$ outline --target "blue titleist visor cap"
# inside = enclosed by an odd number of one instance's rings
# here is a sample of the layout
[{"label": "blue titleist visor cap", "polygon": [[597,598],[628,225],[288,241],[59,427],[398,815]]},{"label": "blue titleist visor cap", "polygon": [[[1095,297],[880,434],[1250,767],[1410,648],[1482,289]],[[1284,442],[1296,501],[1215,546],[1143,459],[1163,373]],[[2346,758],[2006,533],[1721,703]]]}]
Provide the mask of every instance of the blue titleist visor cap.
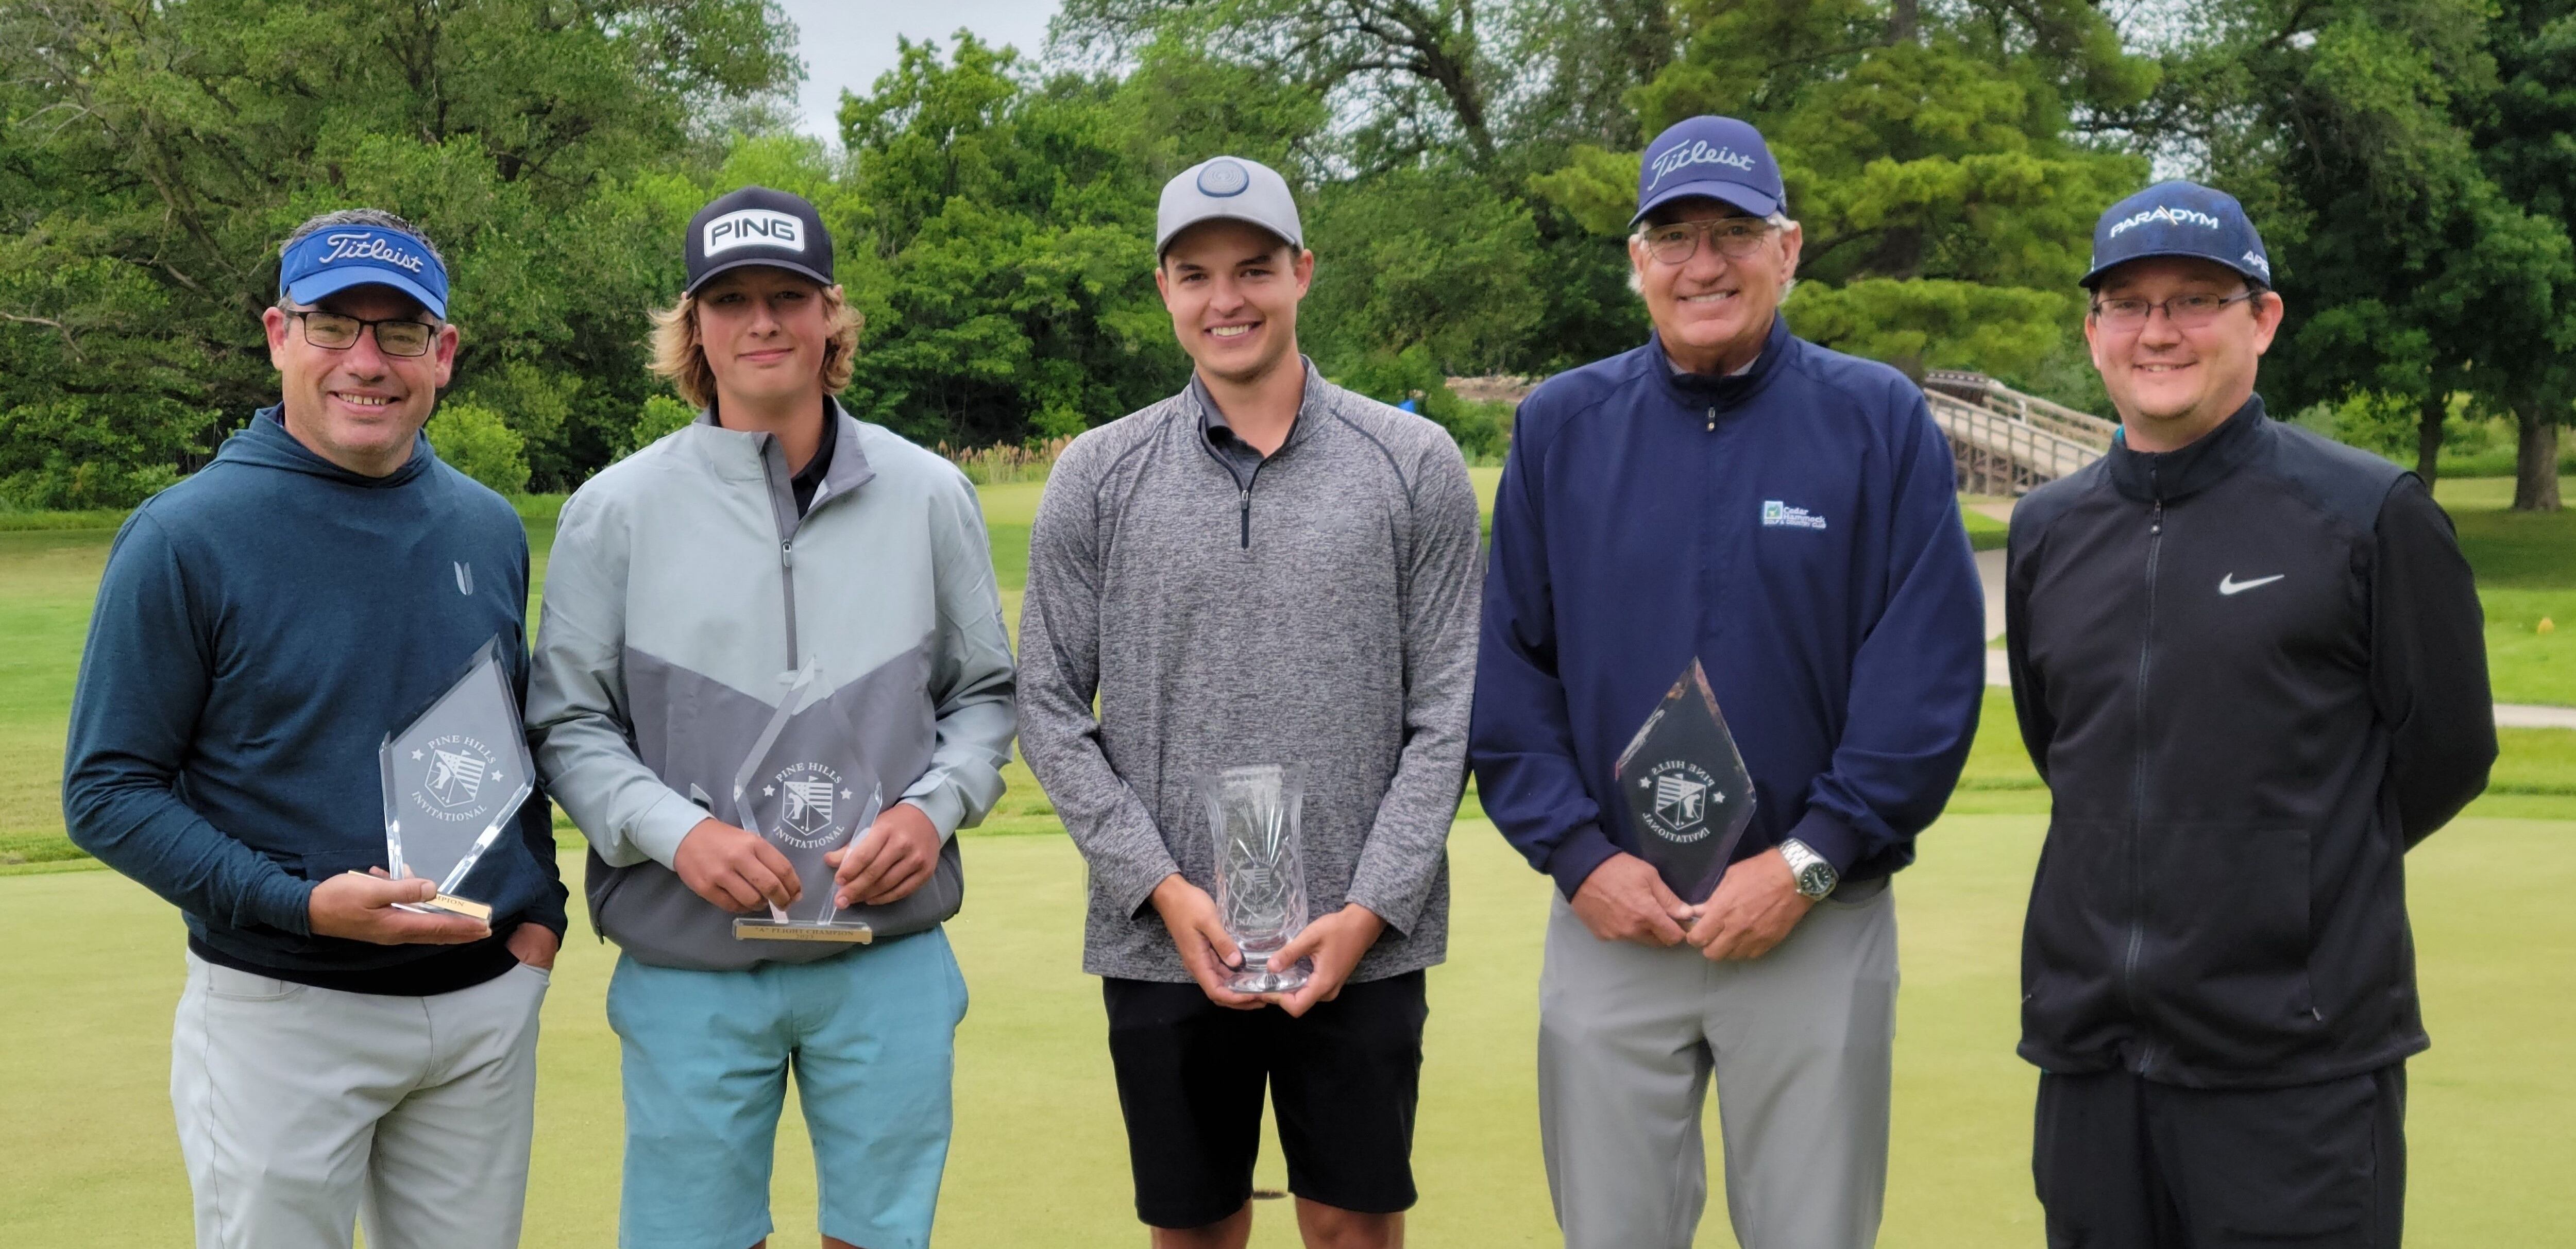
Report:
[{"label": "blue titleist visor cap", "polygon": [[1677,123],[1656,136],[1643,152],[1636,210],[1630,222],[1632,228],[1659,207],[1674,200],[1696,197],[1717,199],[1760,218],[1780,211],[1785,201],[1785,188],[1779,167],[1761,134],[1750,124],[1730,117],[1698,116]]},{"label": "blue titleist visor cap", "polygon": [[2177,180],[2160,183],[2119,202],[2101,216],[2094,231],[2091,267],[2080,282],[2087,289],[2096,288],[2109,270],[2131,261],[2153,257],[2188,257],[2209,260],[2267,287],[2273,283],[2267,250],[2238,200],[2223,192],[2190,182]]},{"label": "blue titleist visor cap", "polygon": [[280,295],[307,307],[337,292],[368,284],[390,287],[418,301],[434,317],[445,319],[448,277],[442,263],[423,240],[404,231],[372,226],[349,226],[319,230],[287,245],[282,252]]}]

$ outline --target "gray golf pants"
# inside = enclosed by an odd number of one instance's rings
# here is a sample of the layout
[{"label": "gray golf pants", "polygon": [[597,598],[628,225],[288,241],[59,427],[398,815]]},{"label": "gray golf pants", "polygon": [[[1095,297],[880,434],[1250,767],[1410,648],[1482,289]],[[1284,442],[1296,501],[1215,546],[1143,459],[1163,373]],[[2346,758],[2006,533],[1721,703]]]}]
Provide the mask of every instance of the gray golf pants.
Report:
[{"label": "gray golf pants", "polygon": [[171,1095],[192,1191],[198,1249],[348,1249],[362,1216],[369,1249],[507,1249],[519,1240],[532,1136],[538,1016],[549,976],[524,964],[480,985],[436,996],[373,996],[305,986],[210,964],[191,954],[174,1027]]},{"label": "gray golf pants", "polygon": [[1701,1112],[1712,1073],[1717,1085],[1730,1222],[1743,1249],[1868,1249],[1878,1233],[1886,1172],[1894,1002],[1898,977],[1894,898],[1882,882],[1862,882],[1811,909],[1783,943],[1758,961],[1714,963],[1688,945],[1665,949],[1595,939],[1560,895],[1553,900],[1542,979],[1538,1077],[1543,1150],[1558,1220],[1569,1249],[1689,1249],[1707,1198]]}]

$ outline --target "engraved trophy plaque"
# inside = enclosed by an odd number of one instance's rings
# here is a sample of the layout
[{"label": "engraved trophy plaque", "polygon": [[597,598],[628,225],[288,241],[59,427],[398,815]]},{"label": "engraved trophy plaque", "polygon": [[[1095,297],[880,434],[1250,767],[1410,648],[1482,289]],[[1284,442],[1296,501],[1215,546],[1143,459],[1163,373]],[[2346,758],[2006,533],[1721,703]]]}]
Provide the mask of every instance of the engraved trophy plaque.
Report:
[{"label": "engraved trophy plaque", "polygon": [[1682,901],[1696,906],[1714,893],[1755,810],[1755,795],[1751,779],[1698,660],[1695,656],[1616,761],[1613,774],[1636,831],[1640,857],[1655,867],[1665,883]]},{"label": "engraved trophy plaque", "polygon": [[[853,749],[846,731],[786,734],[820,680],[811,667],[792,676],[788,693],[735,776],[732,794],[734,808],[744,828],[765,839],[792,864],[801,890],[795,903],[783,908],[770,904],[768,917],[738,917],[733,924],[735,939],[868,944],[874,935],[871,925],[839,914],[836,873],[826,855],[851,845],[871,827],[882,810],[882,790],[871,782],[859,788],[868,773],[849,757]],[[826,752],[835,756],[828,761],[813,757]]]},{"label": "engraved trophy plaque", "polygon": [[1280,972],[1268,969],[1269,959],[1300,932],[1308,920],[1299,829],[1305,766],[1252,765],[1202,775],[1196,780],[1210,820],[1215,852],[1215,899],[1221,921],[1240,951],[1241,964],[1229,973],[1226,987],[1242,993],[1283,993],[1304,986],[1310,969],[1306,960]]},{"label": "engraved trophy plaque", "polygon": [[490,922],[491,906],[471,898],[465,884],[481,857],[515,821],[534,788],[535,770],[526,743],[519,709],[502,662],[502,641],[497,635],[480,649],[463,674],[422,713],[383,739],[379,752],[389,872],[393,877],[421,877],[437,882],[438,895],[427,903],[395,905],[417,912],[455,914]]}]

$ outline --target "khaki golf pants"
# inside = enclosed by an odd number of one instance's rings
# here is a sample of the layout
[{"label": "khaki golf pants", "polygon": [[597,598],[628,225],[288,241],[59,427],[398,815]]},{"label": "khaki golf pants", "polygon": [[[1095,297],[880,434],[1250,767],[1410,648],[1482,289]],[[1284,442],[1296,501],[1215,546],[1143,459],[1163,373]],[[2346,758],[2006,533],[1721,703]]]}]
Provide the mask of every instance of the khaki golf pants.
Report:
[{"label": "khaki golf pants", "polygon": [[1701,1112],[1712,1076],[1717,1086],[1730,1220],[1743,1249],[1868,1249],[1878,1232],[1886,1173],[1894,1002],[1898,976],[1894,898],[1883,882],[1861,882],[1815,906],[1778,948],[1750,962],[1711,962],[1692,946],[1658,949],[1594,938],[1560,895],[1554,898],[1542,976],[1538,1075],[1543,1150],[1556,1211],[1568,1249],[1689,1249],[1707,1198]]},{"label": "khaki golf pants", "polygon": [[523,964],[481,985],[430,997],[357,994],[301,985],[210,964],[191,954],[173,1036],[172,1101],[192,1190],[198,1249],[348,1249],[362,1217],[369,1249],[503,1249],[518,1244],[532,1135],[538,1018],[548,974]]}]

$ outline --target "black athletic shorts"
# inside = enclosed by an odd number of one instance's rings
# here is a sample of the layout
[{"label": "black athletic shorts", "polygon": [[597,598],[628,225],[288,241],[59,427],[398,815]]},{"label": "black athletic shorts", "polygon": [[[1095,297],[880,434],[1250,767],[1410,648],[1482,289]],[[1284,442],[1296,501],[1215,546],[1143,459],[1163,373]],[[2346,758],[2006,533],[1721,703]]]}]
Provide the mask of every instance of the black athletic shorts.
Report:
[{"label": "black athletic shorts", "polygon": [[1206,1226],[1231,1215],[1250,1200],[1266,1084],[1271,1091],[1292,1194],[1318,1203],[1360,1213],[1395,1213],[1415,1204],[1416,1192],[1409,1163],[1427,1009],[1424,972],[1346,985],[1335,1000],[1319,1003],[1300,1020],[1273,1006],[1246,1012],[1218,1006],[1196,985],[1107,978],[1104,983],[1111,1053],[1129,1142],[1139,1219],[1151,1226],[1176,1229]]}]

